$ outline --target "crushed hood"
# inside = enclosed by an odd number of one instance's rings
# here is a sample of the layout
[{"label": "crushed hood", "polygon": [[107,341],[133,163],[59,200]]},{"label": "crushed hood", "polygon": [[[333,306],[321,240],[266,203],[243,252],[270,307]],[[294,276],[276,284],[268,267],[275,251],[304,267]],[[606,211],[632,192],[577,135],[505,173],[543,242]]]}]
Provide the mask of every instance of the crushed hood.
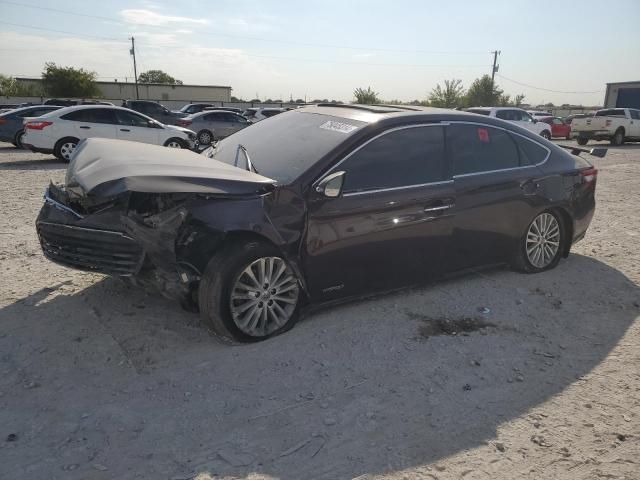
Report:
[{"label": "crushed hood", "polygon": [[188,150],[163,147],[128,141],[94,138],[90,138],[79,143],[68,169],[65,182],[67,191],[78,196],[90,195],[100,197],[114,196],[127,191],[154,193],[199,193],[241,195],[256,193],[264,193],[273,189],[275,181],[252,172],[200,155]]}]

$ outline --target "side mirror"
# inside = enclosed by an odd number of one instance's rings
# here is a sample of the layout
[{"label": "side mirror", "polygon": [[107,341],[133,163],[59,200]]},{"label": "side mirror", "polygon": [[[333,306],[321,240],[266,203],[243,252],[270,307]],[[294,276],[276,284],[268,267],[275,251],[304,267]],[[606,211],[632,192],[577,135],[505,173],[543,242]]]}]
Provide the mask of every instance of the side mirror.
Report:
[{"label": "side mirror", "polygon": [[150,128],[157,128],[157,125],[154,121],[150,120],[147,123],[147,127]]},{"label": "side mirror", "polygon": [[329,198],[335,198],[340,196],[344,182],[345,172],[340,170],[339,172],[335,172],[325,177],[319,182],[315,188],[316,192],[320,193]]}]

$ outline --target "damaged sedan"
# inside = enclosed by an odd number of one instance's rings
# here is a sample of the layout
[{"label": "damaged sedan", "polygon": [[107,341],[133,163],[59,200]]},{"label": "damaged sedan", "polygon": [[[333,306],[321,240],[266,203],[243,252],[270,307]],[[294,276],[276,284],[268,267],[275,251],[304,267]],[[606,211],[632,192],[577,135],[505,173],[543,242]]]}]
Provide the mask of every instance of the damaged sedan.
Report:
[{"label": "damaged sedan", "polygon": [[536,273],[553,268],[586,233],[594,211],[597,172],[590,163],[515,125],[459,111],[390,106],[320,105],[287,112],[231,135],[200,154],[116,140],[89,139],[80,143],[68,168],[65,185],[50,185],[36,225],[44,256],[57,263],[78,269],[118,276],[136,284],[151,287],[200,311],[204,321],[219,338],[231,342],[259,341],[292,328],[304,307],[371,295],[421,283],[444,274],[485,264],[506,263],[523,272]]}]

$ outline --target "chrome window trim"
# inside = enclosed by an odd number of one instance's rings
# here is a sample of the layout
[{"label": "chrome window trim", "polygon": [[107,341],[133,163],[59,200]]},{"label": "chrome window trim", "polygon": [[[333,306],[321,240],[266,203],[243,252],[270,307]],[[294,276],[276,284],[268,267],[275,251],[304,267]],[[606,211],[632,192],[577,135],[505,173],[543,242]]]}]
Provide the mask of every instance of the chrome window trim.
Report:
[{"label": "chrome window trim", "polygon": [[[348,159],[370,143],[383,136],[393,132],[412,128],[429,127],[445,127],[450,123],[446,121],[434,123],[433,122],[399,126],[384,131],[373,137],[349,153],[330,169],[319,177],[317,180],[312,183],[312,189],[316,187],[322,179],[329,175]],[[388,191],[392,191],[404,189],[424,187],[424,186],[444,184],[449,183],[453,183],[453,179],[427,183],[385,188],[358,192],[342,193],[342,197],[354,196],[372,193],[378,193]],[[445,160],[446,158],[446,150],[445,152]]]},{"label": "chrome window trim", "polygon": [[502,169],[489,170],[480,172],[475,172],[463,174],[453,175],[452,179],[460,178],[464,178],[473,176],[484,175],[493,173],[514,171],[538,167],[546,163],[551,154],[551,150],[546,146],[526,136],[512,130],[501,127],[478,122],[462,121],[451,121],[450,124],[464,124],[475,125],[492,128],[504,131],[513,135],[519,136],[546,150],[547,154],[543,160],[537,164],[513,167]]},{"label": "chrome window trim", "polygon": [[450,184],[454,182],[453,178],[452,180],[448,180],[421,184],[417,184],[406,186],[392,187],[380,189],[362,191],[358,192],[354,192],[346,193],[342,194],[342,197],[348,197],[376,193],[392,191],[423,187],[428,186],[434,186],[439,185]]}]

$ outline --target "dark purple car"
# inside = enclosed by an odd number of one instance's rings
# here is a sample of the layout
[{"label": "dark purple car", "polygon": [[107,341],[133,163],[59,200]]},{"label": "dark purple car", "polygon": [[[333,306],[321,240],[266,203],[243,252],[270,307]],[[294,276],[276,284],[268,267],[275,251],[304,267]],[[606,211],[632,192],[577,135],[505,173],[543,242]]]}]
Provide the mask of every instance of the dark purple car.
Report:
[{"label": "dark purple car", "polygon": [[201,154],[126,142],[92,139],[80,144],[67,172],[66,186],[50,186],[36,225],[44,253],[51,260],[71,267],[125,277],[139,284],[151,284],[199,309],[205,322],[223,339],[242,342],[261,340],[291,328],[304,307],[415,285],[450,272],[486,264],[505,263],[522,272],[536,273],[553,268],[586,233],[594,212],[597,171],[588,162],[511,123],[458,111],[389,106],[319,105],[290,111],[235,133]]}]

